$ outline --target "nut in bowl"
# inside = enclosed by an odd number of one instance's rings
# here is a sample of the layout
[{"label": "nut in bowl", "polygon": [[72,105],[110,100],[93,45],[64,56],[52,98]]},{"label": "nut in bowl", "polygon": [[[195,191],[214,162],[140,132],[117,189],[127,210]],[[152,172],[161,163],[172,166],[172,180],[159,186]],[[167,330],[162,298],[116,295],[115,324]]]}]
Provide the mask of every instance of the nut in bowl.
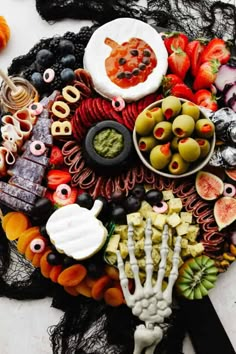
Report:
[{"label": "nut in bowl", "polygon": [[174,178],[186,177],[196,173],[207,165],[214,151],[215,143],[215,128],[213,122],[209,119],[201,108],[192,102],[172,96],[168,97],[153,103],[147,107],[137,116],[133,132],[133,141],[137,153],[144,165],[154,172],[165,177]]}]

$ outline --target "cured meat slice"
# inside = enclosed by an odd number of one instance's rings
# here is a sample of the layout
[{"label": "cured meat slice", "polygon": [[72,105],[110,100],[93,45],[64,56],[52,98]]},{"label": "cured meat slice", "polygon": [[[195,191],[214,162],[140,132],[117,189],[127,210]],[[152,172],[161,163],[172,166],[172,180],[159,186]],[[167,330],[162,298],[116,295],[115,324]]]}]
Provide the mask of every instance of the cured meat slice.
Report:
[{"label": "cured meat slice", "polygon": [[19,211],[26,212],[24,213],[30,214],[33,208],[33,205],[19,199],[15,197],[9,195],[1,191],[0,198],[1,203],[12,209]]},{"label": "cured meat slice", "polygon": [[10,168],[7,171],[10,176],[24,176],[26,179],[38,184],[41,184],[44,174],[45,169],[43,166],[31,161],[27,160],[23,158],[19,157],[16,161],[16,163]]},{"label": "cured meat slice", "polygon": [[28,191],[26,191],[16,186],[8,184],[8,183],[0,181],[0,189],[1,195],[3,191],[4,193],[26,202],[33,205],[35,201],[36,197],[36,195]]},{"label": "cured meat slice", "polygon": [[19,176],[14,176],[9,179],[8,183],[12,185],[16,186],[27,191],[31,192],[37,196],[39,197],[43,197],[44,196],[46,192],[46,188],[42,186],[31,181],[25,179]]}]

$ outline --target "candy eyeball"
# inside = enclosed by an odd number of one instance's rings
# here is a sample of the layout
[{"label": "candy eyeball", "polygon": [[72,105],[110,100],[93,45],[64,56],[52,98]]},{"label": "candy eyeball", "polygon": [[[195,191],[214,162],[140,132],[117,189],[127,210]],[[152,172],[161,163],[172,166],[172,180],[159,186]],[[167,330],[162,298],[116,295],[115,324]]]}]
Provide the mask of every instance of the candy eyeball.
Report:
[{"label": "candy eyeball", "polygon": [[53,69],[49,68],[45,70],[43,74],[43,78],[44,82],[49,83],[50,83],[54,80],[55,76],[55,71]]},{"label": "candy eyeball", "polygon": [[30,113],[33,115],[37,115],[41,114],[43,110],[43,106],[39,103],[37,102],[32,103],[29,107]]},{"label": "candy eyeball", "polygon": [[43,142],[37,140],[33,141],[30,145],[30,151],[33,155],[38,156],[39,156],[43,155],[46,149],[45,144]]},{"label": "candy eyeball", "polygon": [[46,245],[45,244],[44,240],[40,238],[35,238],[37,239],[32,240],[30,244],[30,250],[35,253],[42,253],[44,250]]},{"label": "candy eyeball", "polygon": [[164,213],[168,210],[168,206],[166,202],[162,201],[158,203],[156,203],[158,204],[153,206],[153,211],[157,213]]},{"label": "candy eyeball", "polygon": [[125,102],[123,98],[119,96],[115,97],[112,100],[112,107],[113,107],[115,111],[122,111],[125,107]]},{"label": "candy eyeball", "polygon": [[64,200],[70,197],[71,193],[71,189],[69,185],[65,184],[60,184],[56,189],[56,193],[57,197]]},{"label": "candy eyeball", "polygon": [[236,193],[236,187],[232,184],[228,183],[224,183],[224,190],[223,195],[229,197],[234,197]]}]

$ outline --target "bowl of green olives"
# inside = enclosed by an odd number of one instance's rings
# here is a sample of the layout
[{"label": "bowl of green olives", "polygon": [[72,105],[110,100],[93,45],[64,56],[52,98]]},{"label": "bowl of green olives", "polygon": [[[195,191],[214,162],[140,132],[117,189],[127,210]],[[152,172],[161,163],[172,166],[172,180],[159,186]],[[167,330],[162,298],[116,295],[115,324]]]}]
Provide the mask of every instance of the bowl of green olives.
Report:
[{"label": "bowl of green olives", "polygon": [[180,178],[189,176],[204,168],[208,163],[214,151],[216,137],[215,136],[215,128],[214,124],[206,115],[202,108],[190,101],[173,96],[169,96],[153,103],[147,107],[137,116],[133,132],[133,141],[137,153],[144,165],[154,172],[165,177],[174,178]]}]

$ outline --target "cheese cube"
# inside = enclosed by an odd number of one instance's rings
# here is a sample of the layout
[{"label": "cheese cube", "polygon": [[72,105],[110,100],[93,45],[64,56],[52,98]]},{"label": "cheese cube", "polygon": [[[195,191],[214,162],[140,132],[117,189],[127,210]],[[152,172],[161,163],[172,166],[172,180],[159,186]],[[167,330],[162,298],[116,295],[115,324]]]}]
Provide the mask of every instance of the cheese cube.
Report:
[{"label": "cheese cube", "polygon": [[155,220],[153,224],[157,229],[162,230],[163,230],[164,226],[165,225],[167,216],[164,214],[157,214]]},{"label": "cheese cube", "polygon": [[127,239],[128,226],[126,225],[116,225],[115,228],[114,232],[117,233],[119,233],[120,237],[120,239],[125,240],[123,239]]},{"label": "cheese cube", "polygon": [[188,222],[190,225],[192,222],[192,213],[190,212],[181,212],[180,215],[181,221],[186,222]]},{"label": "cheese cube", "polygon": [[120,237],[120,235],[118,234],[112,234],[112,236],[110,238],[105,251],[105,257],[108,262],[109,263],[113,265],[116,264],[117,259],[116,252],[118,248]]},{"label": "cheese cube", "polygon": [[130,222],[134,225],[132,226],[139,226],[141,225],[143,220],[143,216],[139,213],[141,212],[133,212],[135,213],[131,213],[127,215],[127,223],[131,223]]},{"label": "cheese cube", "polygon": [[193,256],[191,257],[195,257],[198,256],[202,254],[204,250],[204,247],[202,243],[198,243],[194,245],[188,245],[189,250],[191,255]]},{"label": "cheese cube", "polygon": [[197,225],[189,225],[189,228],[187,233],[185,237],[191,242],[194,243],[196,241],[199,231],[199,225],[195,224]]},{"label": "cheese cube", "polygon": [[182,202],[180,198],[173,198],[171,199],[170,199],[167,203],[169,207],[168,213],[170,214],[174,213],[178,213],[182,210],[183,204],[182,206]]},{"label": "cheese cube", "polygon": [[122,258],[125,259],[128,255],[129,254],[128,249],[127,243],[123,242],[121,242],[119,243],[119,247],[120,253]]},{"label": "cheese cube", "polygon": [[127,261],[125,263],[124,269],[125,267],[125,273],[128,278],[134,278],[130,263],[131,262]]},{"label": "cheese cube", "polygon": [[157,271],[159,263],[161,258],[159,249],[155,247],[152,248],[152,252],[153,266],[155,271]]},{"label": "cheese cube", "polygon": [[163,200],[166,201],[174,198],[174,196],[172,192],[172,190],[165,190],[167,191],[162,191],[163,196]]},{"label": "cheese cube", "polygon": [[176,228],[177,235],[180,236],[186,235],[188,231],[189,227],[189,223],[185,222],[181,222]]},{"label": "cheese cube", "polygon": [[141,206],[141,208],[139,210],[140,214],[146,219],[147,219],[150,212],[153,212],[152,206],[148,203],[146,201],[142,201]]},{"label": "cheese cube", "polygon": [[156,244],[161,243],[162,239],[162,232],[154,227],[152,227],[152,240],[153,244]]},{"label": "cheese cube", "polygon": [[167,216],[167,223],[173,228],[177,227],[176,226],[180,224],[181,220],[178,214],[176,213],[174,213]]},{"label": "cheese cube", "polygon": [[137,262],[140,270],[145,270],[146,264],[145,259],[143,258],[139,259],[138,258]]},{"label": "cheese cube", "polygon": [[142,221],[141,225],[136,227],[134,227],[134,231],[133,238],[136,242],[137,241],[143,238],[144,238],[145,234],[145,227],[146,225],[144,221]]},{"label": "cheese cube", "polygon": [[144,238],[141,238],[143,239],[137,241],[136,243],[135,241],[134,253],[135,251],[135,256],[139,258],[144,257]]},{"label": "cheese cube", "polygon": [[[188,240],[186,238],[182,238],[181,241],[181,248],[187,248],[188,244]],[[173,239],[173,243],[175,246],[176,241],[176,237],[174,237]]]}]

